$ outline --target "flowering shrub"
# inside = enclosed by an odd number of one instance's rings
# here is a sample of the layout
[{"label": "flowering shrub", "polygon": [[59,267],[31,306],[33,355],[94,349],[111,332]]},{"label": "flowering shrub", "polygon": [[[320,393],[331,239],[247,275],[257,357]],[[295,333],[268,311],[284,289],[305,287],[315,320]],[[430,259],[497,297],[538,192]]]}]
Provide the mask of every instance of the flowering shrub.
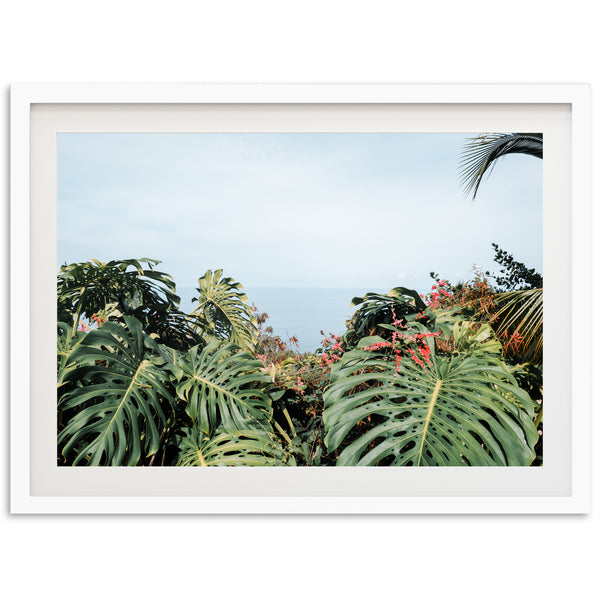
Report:
[{"label": "flowering shrub", "polygon": [[454,300],[454,296],[449,283],[447,280],[442,279],[436,281],[436,283],[432,285],[431,290],[428,295],[421,294],[421,296],[424,300],[427,306],[432,309],[437,308],[451,304]]},{"label": "flowering shrub", "polygon": [[369,352],[390,349],[394,355],[395,367],[395,377],[399,373],[401,362],[403,357],[407,357],[420,367],[426,369],[426,364],[431,365],[431,349],[425,340],[429,338],[437,338],[441,332],[421,331],[418,330],[403,319],[394,318],[392,324],[395,329],[393,330],[391,341],[376,341],[360,349]]},{"label": "flowering shrub", "polygon": [[[328,366],[334,363],[338,360],[340,360],[343,353],[343,344],[340,340],[340,337],[331,333],[329,337],[324,337],[322,345],[322,352],[320,355],[324,365]],[[322,331],[321,335],[325,335]]]},{"label": "flowering shrub", "polygon": [[100,314],[93,314],[91,318],[92,322],[96,324],[97,327],[99,327],[107,321],[106,317],[104,315]]},{"label": "flowering shrub", "polygon": [[266,367],[280,364],[284,360],[294,355],[298,350],[299,345],[297,337],[292,336],[285,342],[280,336],[274,335],[273,327],[265,325],[269,317],[268,313],[264,313],[259,312],[256,306],[252,305],[252,312],[253,316],[256,320],[258,331],[258,341],[255,353],[255,356],[261,360]]}]

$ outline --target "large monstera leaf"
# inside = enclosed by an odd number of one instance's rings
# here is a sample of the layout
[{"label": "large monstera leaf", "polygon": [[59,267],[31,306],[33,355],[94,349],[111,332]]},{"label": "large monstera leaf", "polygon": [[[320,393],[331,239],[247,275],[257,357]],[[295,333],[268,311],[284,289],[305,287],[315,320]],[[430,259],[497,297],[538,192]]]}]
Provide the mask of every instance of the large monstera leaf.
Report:
[{"label": "large monstera leaf", "polygon": [[[533,422],[533,404],[527,393],[519,387],[501,359],[492,353],[478,352],[436,356],[434,340],[428,339],[431,363],[422,367],[405,356],[397,367],[393,358],[382,352],[373,352],[357,349],[347,353],[332,371],[331,385],[324,394],[326,442],[329,452],[342,448],[337,465],[459,466],[528,465],[535,459],[534,447],[538,434]],[[357,439],[355,427],[358,422],[371,419],[372,427]]]},{"label": "large monstera leaf", "polygon": [[216,433],[213,437],[209,437],[203,432],[196,428],[192,428],[185,431],[185,435],[180,442],[180,452],[177,466],[284,466],[284,452],[275,435],[269,432],[261,430],[243,430],[232,434],[221,431]]},{"label": "large monstera leaf", "polygon": [[65,428],[59,433],[58,443],[64,457],[75,465],[87,465],[134,466],[158,451],[161,435],[173,410],[173,399],[167,388],[168,372],[163,369],[164,359],[159,355],[157,344],[143,332],[141,324],[134,317],[123,317],[126,327],[109,322],[87,334],[70,354],[67,368],[71,363],[76,367],[67,373],[65,380],[78,386],[59,398],[59,408],[68,419]]},{"label": "large monstera leaf", "polygon": [[117,303],[124,309],[132,306],[162,304],[166,302],[176,307],[181,299],[175,294],[175,284],[170,275],[154,270],[154,266],[161,262],[143,257],[142,259],[114,260],[107,263],[96,260],[62,266],[57,279],[57,298],[59,319],[66,320],[69,316],[73,323],[71,331],[76,332],[81,317],[85,316],[89,319],[94,314],[104,310],[108,304]]},{"label": "large monstera leaf", "polygon": [[418,313],[426,309],[426,305],[416,291],[403,287],[395,287],[386,294],[368,293],[363,296],[353,298],[352,305],[358,307],[350,321],[348,331],[344,337],[346,342],[352,344],[364,336],[380,335],[384,334],[382,328],[407,315]]},{"label": "large monstera leaf", "polygon": [[209,270],[198,280],[198,297],[191,300],[199,303],[191,313],[204,319],[208,324],[208,329],[214,338],[223,341],[227,340],[236,344],[242,348],[251,350],[256,346],[258,335],[258,330],[256,321],[246,295],[242,290],[242,286],[231,278],[222,276],[222,270],[213,271]]},{"label": "large monstera leaf", "polygon": [[212,342],[205,348],[195,347],[184,353],[162,348],[163,356],[167,359],[176,383],[176,395],[186,403],[186,411],[199,430],[210,436],[220,427],[226,432],[233,434],[241,430],[254,429],[271,430],[270,421],[272,413],[271,398],[264,387],[270,383],[270,377],[261,371],[263,363],[231,343],[221,345],[217,342]]}]

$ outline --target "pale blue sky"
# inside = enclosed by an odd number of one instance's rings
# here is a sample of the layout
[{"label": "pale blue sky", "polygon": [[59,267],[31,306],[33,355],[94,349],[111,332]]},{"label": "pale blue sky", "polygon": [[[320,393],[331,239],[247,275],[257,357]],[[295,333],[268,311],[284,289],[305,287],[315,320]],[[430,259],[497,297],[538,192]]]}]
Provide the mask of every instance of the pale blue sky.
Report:
[{"label": "pale blue sky", "polygon": [[58,134],[58,265],[96,258],[102,260],[147,257],[163,261],[159,268],[173,275],[178,286],[194,286],[205,270],[219,268],[246,286],[354,286],[369,291],[386,291],[398,285],[428,291],[430,270],[452,281],[469,279],[472,266],[494,269],[492,242],[496,242],[526,264],[542,271],[542,160],[516,155],[503,158],[482,185],[475,202],[465,196],[459,185],[458,164],[467,134],[110,134]]}]

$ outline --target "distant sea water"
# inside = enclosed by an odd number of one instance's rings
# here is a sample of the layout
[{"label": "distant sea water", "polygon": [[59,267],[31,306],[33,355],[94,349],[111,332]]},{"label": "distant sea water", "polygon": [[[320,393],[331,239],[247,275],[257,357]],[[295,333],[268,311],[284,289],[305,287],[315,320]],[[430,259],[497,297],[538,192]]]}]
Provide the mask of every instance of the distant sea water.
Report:
[{"label": "distant sea water", "polygon": [[[249,287],[244,289],[250,303],[255,305],[261,313],[266,313],[270,316],[265,325],[273,327],[274,333],[286,341],[293,335],[299,340],[299,351],[304,352],[311,352],[321,346],[323,338],[320,332],[323,331],[327,337],[332,333],[338,335],[345,333],[345,322],[357,309],[351,305],[352,298],[363,295],[371,289],[351,287],[346,288],[318,287]],[[192,307],[191,298],[198,295],[194,287],[179,287],[177,292],[181,297],[181,309],[188,312]]]}]

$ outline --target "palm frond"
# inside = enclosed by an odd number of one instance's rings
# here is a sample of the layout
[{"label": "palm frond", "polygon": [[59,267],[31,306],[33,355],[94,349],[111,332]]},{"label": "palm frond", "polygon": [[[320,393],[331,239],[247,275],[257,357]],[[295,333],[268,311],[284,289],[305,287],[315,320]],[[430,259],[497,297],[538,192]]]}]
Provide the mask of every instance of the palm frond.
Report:
[{"label": "palm frond", "polygon": [[508,339],[518,333],[519,344],[515,348],[515,352],[522,358],[535,364],[541,364],[543,360],[543,288],[515,291],[498,294],[497,299],[498,309],[495,316],[496,332],[501,340]]},{"label": "palm frond", "polygon": [[483,134],[470,139],[464,147],[459,166],[462,184],[467,194],[473,193],[473,199],[475,198],[484,175],[492,171],[498,159],[504,156],[517,153],[530,155],[539,158],[543,158],[543,137],[541,133],[496,133],[492,134]]}]

